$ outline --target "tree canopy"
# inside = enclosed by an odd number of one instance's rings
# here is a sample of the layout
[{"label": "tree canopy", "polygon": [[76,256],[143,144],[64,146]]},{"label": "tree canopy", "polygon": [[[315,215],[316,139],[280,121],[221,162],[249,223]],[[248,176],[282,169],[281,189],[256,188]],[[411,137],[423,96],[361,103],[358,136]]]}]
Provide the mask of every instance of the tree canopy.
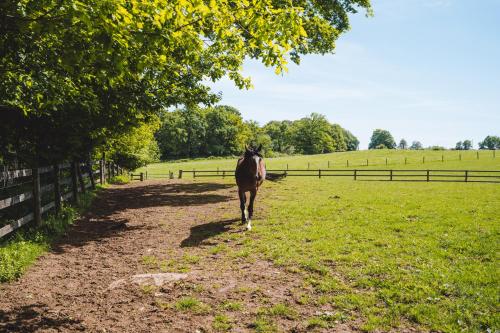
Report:
[{"label": "tree canopy", "polygon": [[308,1],[253,0],[237,1],[213,0],[209,1],[193,0],[5,0],[0,5],[0,104],[11,113],[20,114],[19,121],[30,135],[25,140],[42,143],[21,145],[9,140],[13,135],[3,134],[8,130],[6,122],[0,122],[1,143],[12,148],[6,156],[14,155],[31,163],[44,163],[71,158],[77,158],[106,143],[110,137],[116,137],[152,120],[167,108],[176,105],[212,104],[218,100],[205,83],[227,76],[240,88],[250,87],[251,82],[241,74],[242,63],[247,58],[254,58],[271,67],[278,73],[284,72],[289,61],[299,63],[301,55],[312,53],[326,53],[334,51],[336,38],[349,29],[349,15],[363,9],[371,15],[370,0]]},{"label": "tree canopy", "polygon": [[377,129],[373,131],[369,145],[368,149],[378,149],[382,148],[393,149],[396,147],[396,144],[393,137],[389,131],[381,129]]},{"label": "tree canopy", "polygon": [[239,155],[246,145],[262,146],[265,156],[272,156],[276,153],[288,154],[292,153],[315,154],[337,151],[354,150],[358,149],[359,141],[354,135],[337,124],[331,124],[323,115],[315,113],[296,121],[271,121],[263,126],[252,120],[244,121],[239,111],[233,107],[227,106],[216,106],[206,108],[194,107],[179,109],[171,112],[167,112],[163,115],[161,127],[156,134],[162,159],[171,159],[187,157]]},{"label": "tree canopy", "polygon": [[493,150],[500,149],[500,137],[498,136],[492,136],[488,135],[483,141],[479,142],[479,148],[482,149],[488,149]]}]

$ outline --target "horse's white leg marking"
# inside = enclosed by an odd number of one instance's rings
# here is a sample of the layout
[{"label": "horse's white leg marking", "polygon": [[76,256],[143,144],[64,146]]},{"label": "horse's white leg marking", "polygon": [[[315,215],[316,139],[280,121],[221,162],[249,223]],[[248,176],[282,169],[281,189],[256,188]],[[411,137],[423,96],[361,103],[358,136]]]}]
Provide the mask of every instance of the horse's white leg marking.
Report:
[{"label": "horse's white leg marking", "polygon": [[249,218],[246,229],[249,231],[251,231],[251,221]]},{"label": "horse's white leg marking", "polygon": [[246,207],[244,211],[245,216],[245,220],[248,221],[249,219],[249,215],[248,210]]}]

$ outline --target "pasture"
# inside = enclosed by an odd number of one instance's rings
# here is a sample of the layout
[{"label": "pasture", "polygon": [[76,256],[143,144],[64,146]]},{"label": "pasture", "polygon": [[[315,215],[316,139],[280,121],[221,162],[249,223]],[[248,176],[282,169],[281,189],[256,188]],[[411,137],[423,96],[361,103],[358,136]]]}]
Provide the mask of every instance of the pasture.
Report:
[{"label": "pasture", "polygon": [[[233,178],[186,179],[180,180],[154,179],[103,188],[87,212],[18,280],[0,285],[0,319],[0,329],[11,330],[18,326],[65,331],[114,329],[127,331],[286,332],[385,332],[389,331],[494,332],[500,329],[498,310],[500,289],[498,269],[500,184],[447,182],[383,182],[342,178],[290,177],[278,182],[266,181],[257,197],[252,232],[247,232],[241,223],[237,193]],[[462,160],[426,162],[421,168],[474,169],[500,169],[499,160],[482,151],[478,160],[475,152],[464,153]],[[178,168],[235,168],[233,160],[181,161]],[[268,168],[283,162],[298,168],[308,161],[307,155],[266,160]],[[380,158],[385,168],[384,151],[345,153],[354,160]],[[159,282],[143,274],[176,273],[176,281]],[[324,164],[339,154],[311,156],[311,163]],[[173,164],[156,164],[147,169],[165,170]],[[390,152],[392,159],[401,158],[405,152]],[[424,151],[411,156],[416,162],[423,154],[436,153]],[[445,152],[450,159],[455,152]]]},{"label": "pasture", "polygon": [[[479,170],[483,169],[498,169],[500,165],[500,156],[493,151],[484,150],[476,151],[456,151],[408,150],[382,150],[372,150],[330,153],[330,154],[288,156],[264,159],[268,169],[294,169],[325,169],[362,168],[368,168],[418,169],[435,169],[446,168],[462,170],[466,168]],[[159,174],[165,176],[170,171],[177,175],[178,170],[219,170],[234,170],[236,163],[236,158],[228,158],[226,159],[209,159],[181,160],[163,163],[155,163],[139,169],[136,172],[148,172],[148,176],[154,177]]]}]

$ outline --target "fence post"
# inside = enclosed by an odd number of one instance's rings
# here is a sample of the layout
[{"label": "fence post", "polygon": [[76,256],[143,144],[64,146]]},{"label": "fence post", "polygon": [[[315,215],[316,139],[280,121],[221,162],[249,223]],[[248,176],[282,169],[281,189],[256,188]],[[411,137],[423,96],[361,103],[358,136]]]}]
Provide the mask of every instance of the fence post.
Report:
[{"label": "fence post", "polygon": [[393,170],[390,170],[390,181],[394,180],[393,179]]},{"label": "fence post", "polygon": [[330,161],[328,161],[328,168],[330,168]]},{"label": "fence post", "polygon": [[366,166],[368,166],[369,165],[368,158],[366,161]]},{"label": "fence post", "polygon": [[141,182],[144,181],[144,174],[142,171],[140,174],[140,180]]},{"label": "fence post", "polygon": [[217,167],[217,175],[219,175],[219,167]]},{"label": "fence post", "polygon": [[[105,181],[105,174],[104,162],[104,156],[100,161],[99,161],[100,179],[100,184],[103,185]],[[103,152],[103,157],[104,155],[104,153]]]},{"label": "fence post", "polygon": [[225,178],[225,170],[222,171],[223,178]]},{"label": "fence post", "polygon": [[442,162],[444,162],[444,155],[442,155]]},{"label": "fence post", "polygon": [[358,179],[357,178],[357,171],[355,168],[354,173],[354,180]]},{"label": "fence post", "polygon": [[72,162],[70,167],[71,171],[72,191],[73,196],[73,200],[76,204],[78,201],[78,191],[77,172],[77,164],[76,162]]},{"label": "fence post", "polygon": [[428,183],[430,180],[430,172],[428,169],[426,173],[426,179]]},{"label": "fence post", "polygon": [[468,182],[468,170],[466,170],[465,173],[465,182]]},{"label": "fence post", "polygon": [[308,171],[310,168],[310,163],[308,161]]},{"label": "fence post", "polygon": [[90,179],[91,185],[91,189],[94,190],[95,188],[95,184],[94,175],[93,171],[92,166],[93,165],[91,160],[90,160],[86,162],[88,170],[88,171]]},{"label": "fence post", "polygon": [[477,159],[479,159],[479,151],[477,151]]},{"label": "fence post", "polygon": [[318,177],[321,178],[321,169],[319,169],[318,172]]},{"label": "fence post", "polygon": [[179,173],[178,178],[181,179],[182,179],[182,176],[183,170],[179,170]]},{"label": "fence post", "polygon": [[346,161],[346,166],[349,167],[349,160]]},{"label": "fence post", "polygon": [[108,161],[106,164],[106,168],[107,170],[106,169],[107,180],[105,181],[109,182],[112,176],[111,173],[111,162]]},{"label": "fence post", "polygon": [[388,165],[388,158],[386,157],[385,163],[386,162],[385,164]]},{"label": "fence post", "polygon": [[462,158],[462,155],[460,153],[459,155],[459,159],[461,162]]},{"label": "fence post", "polygon": [[81,168],[81,164],[79,163],[77,163],[77,174],[80,185],[81,192],[84,193],[86,192],[86,189],[82,173]]},{"label": "fence post", "polygon": [[35,226],[40,226],[42,222],[41,221],[41,207],[40,186],[40,178],[39,169],[37,168],[33,168],[32,170],[33,188],[33,193],[34,215]]},{"label": "fence post", "polygon": [[425,156],[424,155],[422,160],[424,165],[425,163]]},{"label": "fence post", "polygon": [[289,166],[287,162],[286,169],[289,170]]},{"label": "fence post", "polygon": [[405,166],[407,163],[407,157],[405,157]]},{"label": "fence post", "polygon": [[56,214],[59,214],[61,209],[61,204],[60,183],[59,177],[60,171],[59,166],[57,163],[53,165],[54,187],[54,196],[55,210]]},{"label": "fence post", "polygon": [[193,178],[196,178],[196,172],[193,168]]}]

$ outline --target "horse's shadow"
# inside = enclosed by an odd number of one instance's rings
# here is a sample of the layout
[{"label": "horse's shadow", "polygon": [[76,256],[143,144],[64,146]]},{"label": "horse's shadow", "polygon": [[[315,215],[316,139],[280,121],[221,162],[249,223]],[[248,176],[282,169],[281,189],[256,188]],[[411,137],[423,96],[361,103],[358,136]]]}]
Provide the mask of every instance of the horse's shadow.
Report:
[{"label": "horse's shadow", "polygon": [[233,219],[224,220],[211,222],[200,225],[193,226],[190,230],[190,234],[188,238],[184,239],[181,243],[180,247],[196,247],[201,245],[207,240],[213,237],[231,230],[231,225],[241,220],[237,219]]}]

